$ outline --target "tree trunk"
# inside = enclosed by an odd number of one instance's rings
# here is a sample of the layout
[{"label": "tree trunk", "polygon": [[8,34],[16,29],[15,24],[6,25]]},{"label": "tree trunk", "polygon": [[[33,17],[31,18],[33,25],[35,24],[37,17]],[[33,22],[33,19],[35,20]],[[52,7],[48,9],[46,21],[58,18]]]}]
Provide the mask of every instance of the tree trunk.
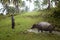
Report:
[{"label": "tree trunk", "polygon": [[48,4],[48,8],[46,9],[50,9],[50,0],[47,0]]},{"label": "tree trunk", "polygon": [[55,0],[55,4],[57,7],[58,3],[59,0]]}]

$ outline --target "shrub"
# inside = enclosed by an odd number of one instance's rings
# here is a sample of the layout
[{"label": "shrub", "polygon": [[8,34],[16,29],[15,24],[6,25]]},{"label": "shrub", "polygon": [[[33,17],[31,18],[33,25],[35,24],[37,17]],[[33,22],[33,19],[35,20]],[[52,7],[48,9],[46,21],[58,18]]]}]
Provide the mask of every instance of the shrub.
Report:
[{"label": "shrub", "polygon": [[53,14],[55,18],[60,18],[60,7],[58,10],[58,8],[54,10]]}]

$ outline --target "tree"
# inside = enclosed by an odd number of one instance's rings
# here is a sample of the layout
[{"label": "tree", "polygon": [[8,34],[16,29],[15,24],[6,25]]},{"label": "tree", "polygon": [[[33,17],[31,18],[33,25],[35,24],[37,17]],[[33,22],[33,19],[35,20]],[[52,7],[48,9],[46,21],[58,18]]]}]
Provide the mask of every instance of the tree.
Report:
[{"label": "tree", "polygon": [[56,8],[55,9],[53,13],[54,17],[56,18],[60,18],[60,1],[59,1]]},{"label": "tree", "polygon": [[21,6],[24,7],[25,7],[25,1],[22,1],[22,2]]},{"label": "tree", "polygon": [[[37,1],[34,1],[35,6],[40,9],[40,4],[39,0],[35,0]],[[36,9],[36,8],[35,7],[35,9]]]},{"label": "tree", "polygon": [[19,4],[23,1],[19,0],[13,0],[13,2],[16,8],[16,10],[19,14]]},{"label": "tree", "polygon": [[59,0],[51,0],[54,1],[56,6],[58,5]]},{"label": "tree", "polygon": [[50,0],[47,0],[48,4],[48,8],[46,9],[50,9]]},{"label": "tree", "polygon": [[0,0],[0,1],[2,4],[4,8],[3,7],[3,12],[6,10],[8,10],[8,2],[11,0]]},{"label": "tree", "polygon": [[43,0],[43,4],[47,5],[48,4],[47,10],[48,9],[50,9],[50,4],[51,6],[50,0]]},{"label": "tree", "polygon": [[26,5],[25,10],[27,13],[29,8],[27,6]]},{"label": "tree", "polygon": [[33,2],[31,0],[28,1]]}]

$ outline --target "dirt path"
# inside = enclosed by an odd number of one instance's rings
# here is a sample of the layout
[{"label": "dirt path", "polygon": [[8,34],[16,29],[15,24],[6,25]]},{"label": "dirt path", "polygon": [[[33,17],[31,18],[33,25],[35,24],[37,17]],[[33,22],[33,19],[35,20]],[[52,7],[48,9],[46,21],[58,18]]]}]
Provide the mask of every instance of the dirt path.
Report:
[{"label": "dirt path", "polygon": [[[33,30],[31,29],[26,31],[31,32],[38,33],[41,33],[41,31],[39,32],[37,30]],[[56,31],[51,32],[54,34],[60,35],[60,32]],[[42,31],[45,33],[49,33],[49,31]]]},{"label": "dirt path", "polygon": [[53,31],[54,34],[60,35],[60,32],[56,31]]}]

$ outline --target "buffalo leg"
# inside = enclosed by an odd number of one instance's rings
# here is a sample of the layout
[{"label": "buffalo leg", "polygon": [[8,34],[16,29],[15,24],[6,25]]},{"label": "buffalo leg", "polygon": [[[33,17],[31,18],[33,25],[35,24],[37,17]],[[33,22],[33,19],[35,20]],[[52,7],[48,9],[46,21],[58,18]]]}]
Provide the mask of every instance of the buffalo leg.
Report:
[{"label": "buffalo leg", "polygon": [[40,30],[41,29],[38,29],[38,33]]},{"label": "buffalo leg", "polygon": [[42,33],[44,31],[40,29],[38,29],[38,32],[41,30]]},{"label": "buffalo leg", "polygon": [[49,33],[52,33],[52,30],[50,30]]},{"label": "buffalo leg", "polygon": [[43,32],[43,30],[40,31]]}]

